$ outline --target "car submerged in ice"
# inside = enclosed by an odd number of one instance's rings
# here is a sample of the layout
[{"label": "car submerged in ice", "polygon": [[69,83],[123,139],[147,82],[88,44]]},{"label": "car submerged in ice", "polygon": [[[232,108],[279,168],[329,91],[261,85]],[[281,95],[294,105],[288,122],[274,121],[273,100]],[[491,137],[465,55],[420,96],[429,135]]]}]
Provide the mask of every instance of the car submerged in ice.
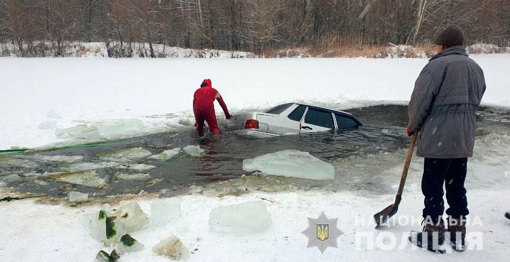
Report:
[{"label": "car submerged in ice", "polygon": [[264,112],[250,112],[231,116],[230,122],[227,126],[228,131],[236,134],[262,138],[283,135],[345,130],[351,130],[363,125],[361,121],[351,114],[346,112],[333,110],[317,106],[295,103],[287,103],[272,108]]}]

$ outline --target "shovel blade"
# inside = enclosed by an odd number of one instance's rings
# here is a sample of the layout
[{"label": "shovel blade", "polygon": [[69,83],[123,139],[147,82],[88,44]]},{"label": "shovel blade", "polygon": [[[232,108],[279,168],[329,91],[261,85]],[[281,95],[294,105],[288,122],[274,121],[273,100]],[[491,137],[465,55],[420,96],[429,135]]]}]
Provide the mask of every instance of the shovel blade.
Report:
[{"label": "shovel blade", "polygon": [[393,204],[391,205],[390,205],[378,213],[375,214],[374,217],[376,224],[376,228],[378,228],[384,223],[392,216],[398,211],[398,205]]}]

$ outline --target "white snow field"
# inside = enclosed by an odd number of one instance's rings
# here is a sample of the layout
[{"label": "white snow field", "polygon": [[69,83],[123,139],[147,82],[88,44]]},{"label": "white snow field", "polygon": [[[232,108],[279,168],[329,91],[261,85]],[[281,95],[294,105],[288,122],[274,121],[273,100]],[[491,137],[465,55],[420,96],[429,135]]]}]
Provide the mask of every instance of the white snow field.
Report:
[{"label": "white snow field", "polygon": [[[83,134],[83,128],[88,130],[89,140],[111,139],[148,133],[193,128],[192,94],[204,78],[210,78],[233,113],[251,109],[264,109],[284,102],[295,101],[333,105],[337,109],[390,103],[407,104],[412,90],[414,81],[427,60],[423,59],[118,59],[83,58],[45,59],[0,58],[2,77],[0,84],[0,148],[53,146],[57,143],[75,143],[72,132]],[[490,134],[477,137],[475,155],[469,162],[467,183],[470,217],[468,229],[469,250],[462,253],[452,252],[441,255],[413,248],[406,240],[410,230],[420,230],[420,219],[423,200],[419,185],[423,160],[415,157],[411,165],[408,181],[398,213],[390,221],[391,226],[376,231],[372,216],[394,202],[394,194],[381,194],[361,188],[336,192],[318,189],[307,191],[289,189],[281,192],[252,191],[244,195],[203,194],[195,192],[177,197],[181,210],[164,225],[159,225],[164,217],[131,235],[145,246],[141,251],[123,254],[120,262],[156,261],[170,261],[154,254],[151,248],[172,235],[178,236],[190,254],[188,261],[463,261],[507,261],[510,256],[510,221],[503,216],[510,208],[510,130],[492,130]],[[112,251],[91,236],[87,229],[86,218],[101,208],[99,203],[73,207],[65,203],[49,205],[28,199],[0,203],[0,261],[94,261],[99,250]],[[211,212],[218,207],[245,203],[263,200],[273,221],[263,232],[241,235],[212,231],[209,222]],[[385,173],[395,192],[399,181],[406,150],[400,150],[396,153],[356,157],[334,165],[336,176],[348,174],[352,179]],[[488,88],[483,100],[484,105],[510,107],[510,55],[472,55],[485,71]],[[322,212],[330,219],[338,218],[337,227],[344,233],[337,238],[337,247],[328,247],[322,255],[317,247],[307,248],[308,239],[302,232],[308,228],[308,218],[317,219]],[[154,214],[151,205],[157,199],[140,195],[136,200],[146,214]],[[8,189],[0,185],[0,199],[8,195]],[[217,107],[218,118],[223,112]],[[59,139],[55,134],[67,134]]]}]

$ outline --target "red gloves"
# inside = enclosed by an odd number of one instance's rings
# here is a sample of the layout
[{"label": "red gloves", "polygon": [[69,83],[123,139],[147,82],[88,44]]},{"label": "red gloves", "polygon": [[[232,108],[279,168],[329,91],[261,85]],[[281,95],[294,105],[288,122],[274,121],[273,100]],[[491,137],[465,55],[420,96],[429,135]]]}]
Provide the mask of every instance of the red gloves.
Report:
[{"label": "red gloves", "polygon": [[230,119],[232,116],[233,115],[227,114],[226,117],[226,119]]},{"label": "red gloves", "polygon": [[414,132],[412,131],[408,128],[407,127],[406,132],[409,137],[413,136]]}]

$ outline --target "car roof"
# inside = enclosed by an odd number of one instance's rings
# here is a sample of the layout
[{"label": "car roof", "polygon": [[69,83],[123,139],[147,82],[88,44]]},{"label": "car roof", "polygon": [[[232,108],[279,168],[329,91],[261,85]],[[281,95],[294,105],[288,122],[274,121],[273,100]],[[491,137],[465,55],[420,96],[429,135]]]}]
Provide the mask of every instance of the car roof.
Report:
[{"label": "car roof", "polygon": [[334,113],[338,113],[339,114],[353,116],[353,115],[347,112],[335,110],[328,108],[320,106],[313,105],[301,103],[294,103],[294,104],[306,106],[317,109],[320,109],[330,111]]},{"label": "car roof", "polygon": [[299,105],[307,106],[310,108],[329,111],[340,115],[346,116],[354,120],[355,121],[361,126],[363,125],[363,123],[353,115],[347,112],[330,109],[329,108],[312,105],[301,103],[293,103]]}]

